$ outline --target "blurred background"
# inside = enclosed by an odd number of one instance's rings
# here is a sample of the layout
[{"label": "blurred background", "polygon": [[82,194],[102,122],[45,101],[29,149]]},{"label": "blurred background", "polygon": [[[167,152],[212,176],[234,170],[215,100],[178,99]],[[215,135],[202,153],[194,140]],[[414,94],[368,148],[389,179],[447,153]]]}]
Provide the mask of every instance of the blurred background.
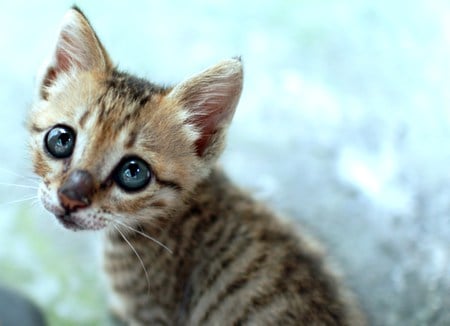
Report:
[{"label": "blurred background", "polygon": [[[221,162],[235,181],[287,217],[305,225],[329,248],[330,256],[340,265],[346,280],[359,297],[373,325],[450,325],[450,115],[450,4],[447,0],[371,1],[292,0],[276,1],[88,1],[76,1],[91,21],[104,45],[120,68],[165,84],[174,83],[225,58],[242,55],[245,66],[245,88],[229,136],[229,144]],[[99,245],[100,233],[73,233],[62,228],[38,203],[27,150],[26,113],[32,99],[35,73],[50,50],[62,17],[73,1],[16,1],[0,2],[0,282],[25,293],[44,310],[50,325],[101,325],[106,323],[106,306]]]}]

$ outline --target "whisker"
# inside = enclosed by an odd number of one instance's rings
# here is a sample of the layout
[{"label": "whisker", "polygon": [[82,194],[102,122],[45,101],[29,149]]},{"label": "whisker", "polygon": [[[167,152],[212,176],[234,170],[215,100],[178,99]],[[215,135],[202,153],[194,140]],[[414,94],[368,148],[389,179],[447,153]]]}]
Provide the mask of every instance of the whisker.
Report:
[{"label": "whisker", "polygon": [[31,206],[35,207],[40,205],[40,201],[39,198],[35,198],[33,201],[32,199]]},{"label": "whisker", "polygon": [[2,171],[9,174],[14,176],[17,177],[30,180],[30,181],[34,181],[34,182],[38,183],[38,182],[40,178],[36,176],[25,176],[7,169],[2,167],[0,167],[0,171]]},{"label": "whisker", "polygon": [[34,199],[37,199],[38,197],[36,195],[31,197],[15,200],[8,202],[0,203],[0,207],[2,205],[6,205],[11,204],[23,202]]},{"label": "whisker", "polygon": [[[146,278],[147,284],[147,288],[149,294],[150,292],[150,281],[148,273],[144,263],[142,259],[135,248],[133,246],[129,240],[126,237],[123,232],[120,231],[119,227],[115,224],[113,224],[114,228],[117,230],[124,240],[130,247],[138,259],[139,260],[144,272]],[[116,223],[118,221],[112,221]]]},{"label": "whisker", "polygon": [[158,240],[147,234],[130,226],[123,222],[116,220],[112,221],[119,224],[121,224],[120,225],[129,229],[152,241],[160,246],[166,250],[171,254],[173,254],[173,251],[168,247]]},{"label": "whisker", "polygon": [[0,185],[11,186],[23,188],[35,189],[36,191],[38,188],[37,186],[25,185],[20,184],[8,183],[0,182]]}]

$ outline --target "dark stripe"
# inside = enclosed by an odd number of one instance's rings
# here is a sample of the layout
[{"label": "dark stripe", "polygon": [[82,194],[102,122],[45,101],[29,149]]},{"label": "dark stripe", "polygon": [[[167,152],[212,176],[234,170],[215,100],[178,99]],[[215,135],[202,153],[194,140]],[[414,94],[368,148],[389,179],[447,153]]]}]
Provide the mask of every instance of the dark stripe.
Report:
[{"label": "dark stripe", "polygon": [[[215,214],[211,214],[207,216],[202,216],[202,213],[198,207],[194,205],[189,211],[187,215],[186,213],[180,223],[170,230],[169,231],[170,237],[177,239],[180,239],[176,242],[176,246],[174,249],[174,256],[184,255],[186,252],[190,253],[194,251],[194,249],[198,247],[201,241],[200,237],[207,233],[210,228],[215,225],[218,220],[218,216]],[[195,223],[193,228],[190,230],[192,230],[188,236],[190,238],[186,238],[186,232],[182,232],[188,227],[186,225],[190,222]],[[184,252],[180,252],[182,248]],[[181,241],[182,239],[188,242]]]},{"label": "dark stripe", "polygon": [[99,107],[98,120],[98,124],[105,120],[107,116],[107,110],[106,106],[104,102],[104,98],[106,95],[105,93],[104,95],[99,97],[98,102]]},{"label": "dark stripe", "polygon": [[[129,121],[138,121],[140,120],[139,117],[141,113],[142,112],[140,107],[136,105],[135,104],[132,112],[129,112],[125,115],[117,126],[117,130],[119,130],[121,129],[129,123]],[[129,107],[134,104],[130,104],[127,108],[128,110],[132,109]]]},{"label": "dark stripe", "polygon": [[192,237],[196,239],[197,239],[199,243],[201,241],[201,237],[204,237],[208,232],[220,219],[219,215],[218,215],[214,212],[212,212],[205,217],[201,216],[201,217],[193,230],[192,235]]},{"label": "dark stripe", "polygon": [[43,99],[47,101],[50,94],[49,93],[49,87],[50,87],[57,76],[58,71],[54,68],[48,68],[45,76],[41,84],[40,94],[42,98]]},{"label": "dark stripe", "polygon": [[[205,293],[211,289],[214,285],[221,277],[223,275],[229,273],[228,268],[237,258],[247,253],[246,249],[250,248],[251,240],[247,238],[244,238],[245,241],[240,241],[242,242],[236,244],[231,242],[236,237],[235,232],[231,231],[229,238],[226,239],[220,249],[217,250],[217,255],[220,254],[222,259],[216,264],[217,268],[213,270],[204,271],[204,284],[200,284],[202,285],[197,287],[200,289],[192,298],[190,305],[191,308],[195,307]],[[205,268],[210,269],[212,265],[208,263]],[[225,248],[229,248],[230,249],[224,252]]]},{"label": "dark stripe", "polygon": [[177,276],[177,280],[174,291],[175,295],[181,302],[186,289],[187,284],[190,282],[189,277],[193,264],[192,255],[190,255],[196,245],[193,239],[194,232],[190,234],[187,234],[186,227],[188,221],[192,223],[196,223],[192,231],[194,231],[199,224],[202,224],[202,219],[196,213],[195,215],[195,209],[190,216],[185,216],[187,221],[181,221],[183,225],[175,225],[170,229],[168,231],[169,237],[177,240],[173,249],[173,256],[178,258],[174,267],[175,273]]},{"label": "dark stripe", "polygon": [[[193,205],[184,215],[180,217],[176,224],[172,222],[170,227],[167,231],[168,237],[173,239],[177,239],[174,248],[172,248],[174,257],[178,257],[185,253],[181,253],[182,249],[186,250],[185,245],[182,241],[184,237],[184,233],[181,231],[185,230],[185,226],[189,223],[196,223],[198,224],[202,222],[200,217],[202,213],[197,205]],[[193,246],[195,246],[191,243],[187,243]]]},{"label": "dark stripe", "polygon": [[135,144],[137,137],[137,133],[136,131],[132,131],[128,136],[128,138],[125,144],[125,148],[128,149],[130,149]]},{"label": "dark stripe", "polygon": [[252,299],[250,303],[248,303],[245,309],[235,322],[233,322],[233,325],[243,325],[247,323],[250,319],[254,315],[258,316],[259,312],[265,310],[268,306],[276,301],[279,296],[279,290],[272,287],[272,290],[264,294],[259,296]]},{"label": "dark stripe", "polygon": [[[169,230],[170,236],[180,240],[177,242],[173,252],[175,257],[179,257],[175,269],[177,277],[177,284],[175,289],[176,297],[179,298],[179,315],[188,314],[192,293],[195,290],[192,286],[198,287],[198,285],[191,277],[192,267],[194,263],[191,253],[196,250],[201,242],[201,238],[207,233],[209,229],[215,225],[219,219],[218,214],[211,214],[207,216],[203,216],[198,206],[194,205],[182,218],[177,226]],[[191,230],[191,232],[182,232],[187,229]],[[191,224],[188,229],[187,223]]]},{"label": "dark stripe", "polygon": [[139,99],[139,104],[140,106],[144,106],[151,98],[151,95],[149,94],[147,95],[142,96],[140,100]]},{"label": "dark stripe", "polygon": [[46,128],[42,128],[38,126],[34,123],[32,123],[30,127],[30,130],[35,133],[40,133],[46,131]]},{"label": "dark stripe", "polygon": [[168,180],[164,180],[157,178],[156,179],[156,180],[160,185],[171,188],[172,189],[180,192],[183,190],[182,186],[178,183],[174,181]]},{"label": "dark stripe", "polygon": [[83,114],[79,120],[79,123],[82,128],[83,128],[89,115],[91,111],[87,110],[83,113]]},{"label": "dark stripe", "polygon": [[176,228],[180,229],[184,229],[184,225],[193,218],[200,218],[203,214],[201,208],[197,205],[199,204],[193,204],[189,209],[182,217],[180,222],[175,225]]},{"label": "dark stripe", "polygon": [[[221,255],[216,258],[222,258],[216,266],[221,266],[212,275],[208,277],[207,289],[211,288],[221,274],[227,272],[226,270],[231,263],[246,252],[245,249],[249,248],[251,241],[248,237],[243,237],[243,235],[237,232],[241,225],[237,224],[232,228],[231,228],[228,236],[223,242],[222,246],[216,251],[217,255]],[[236,244],[236,239],[242,240]]]},{"label": "dark stripe", "polygon": [[167,88],[156,85],[142,78],[137,77],[120,71],[114,70],[110,79],[107,80],[108,87],[114,89],[115,92],[122,97],[130,99],[139,103],[144,104],[151,99],[152,94],[163,94],[167,93]]},{"label": "dark stripe", "polygon": [[256,273],[260,271],[261,265],[267,260],[267,255],[264,251],[260,256],[258,256],[248,264],[246,269],[239,274],[220,294],[216,301],[209,308],[201,320],[199,324],[204,324],[219,308],[227,298],[233,296],[237,292],[243,288],[250,282],[252,281]]},{"label": "dark stripe", "polygon": [[344,323],[339,322],[333,323],[328,323],[321,319],[320,313],[316,317],[314,321],[309,314],[299,314],[297,311],[293,312],[291,307],[287,307],[283,312],[279,313],[274,323],[276,325],[287,325],[285,326],[294,325],[312,325],[310,324],[319,325],[317,324],[324,325],[347,325]]},{"label": "dark stripe", "polygon": [[164,200],[160,199],[162,200],[158,200],[150,203],[152,207],[161,208],[163,208],[167,206],[167,204]]},{"label": "dark stripe", "polygon": [[[260,311],[267,310],[269,305],[275,305],[277,300],[281,299],[287,293],[297,296],[301,296],[304,303],[304,310],[299,317],[298,311],[291,311],[289,306],[281,313],[277,314],[277,325],[295,325],[302,321],[306,324],[310,324],[315,321],[320,322],[327,320],[337,325],[343,325],[343,319],[338,306],[333,305],[337,296],[330,288],[327,279],[324,279],[324,274],[316,258],[310,255],[299,252],[295,252],[295,248],[286,248],[288,253],[278,264],[283,267],[281,271],[270,288],[271,290],[259,296],[253,298],[234,325],[242,325],[247,323],[251,320],[252,316],[258,316]],[[298,319],[303,316],[302,320]]]},{"label": "dark stripe", "polygon": [[[260,295],[252,298],[251,302],[247,304],[246,308],[238,318],[232,325],[243,325],[247,323],[251,317],[255,315],[257,316],[259,312],[265,310],[269,305],[273,303],[279,298],[288,292],[288,283],[291,282],[292,275],[296,270],[290,268],[286,268],[286,265],[283,265],[284,267],[281,273],[277,277],[274,281],[275,284],[271,284],[271,286],[265,288],[270,290],[264,293],[256,293]],[[283,263],[281,261],[280,265]]]},{"label": "dark stripe", "polygon": [[[224,229],[226,226],[225,216],[220,216],[219,218],[214,214],[218,220],[224,222],[213,232],[215,233],[208,232],[208,234],[205,234],[205,240],[203,244],[204,247],[209,249],[215,244],[216,244],[220,241],[222,242],[222,246],[215,251],[223,254],[226,248],[234,249],[233,248],[235,244],[234,241],[237,239],[249,240],[249,238],[238,232],[242,224],[236,223],[229,227]],[[228,236],[224,239],[224,235]],[[212,228],[208,229],[211,230]]]}]

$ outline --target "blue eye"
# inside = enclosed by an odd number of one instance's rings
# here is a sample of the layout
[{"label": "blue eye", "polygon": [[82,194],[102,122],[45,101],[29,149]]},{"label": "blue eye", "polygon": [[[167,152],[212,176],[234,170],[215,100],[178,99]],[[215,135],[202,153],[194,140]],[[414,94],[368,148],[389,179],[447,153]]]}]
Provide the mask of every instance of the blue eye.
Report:
[{"label": "blue eye", "polygon": [[75,133],[72,128],[65,126],[60,125],[53,128],[48,132],[45,138],[45,144],[46,148],[51,155],[56,158],[66,158],[72,155],[74,149],[75,143]]},{"label": "blue eye", "polygon": [[122,160],[117,167],[114,173],[114,178],[118,186],[127,191],[136,191],[142,189],[147,186],[151,179],[151,172],[146,162],[141,159],[137,157],[129,157]]}]

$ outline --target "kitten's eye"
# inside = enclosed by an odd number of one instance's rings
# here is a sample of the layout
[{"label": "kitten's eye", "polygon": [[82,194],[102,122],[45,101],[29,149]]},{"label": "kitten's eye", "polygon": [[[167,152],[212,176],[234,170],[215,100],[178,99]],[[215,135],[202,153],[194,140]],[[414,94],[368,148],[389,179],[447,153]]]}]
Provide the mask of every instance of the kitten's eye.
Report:
[{"label": "kitten's eye", "polygon": [[139,158],[135,157],[130,157],[123,159],[116,169],[114,174],[114,178],[117,184],[123,189],[127,191],[134,191],[139,190],[143,188],[150,182],[151,176],[151,172],[149,167],[144,161]]},{"label": "kitten's eye", "polygon": [[56,126],[48,132],[45,138],[45,144],[47,149],[50,154],[56,158],[65,158],[69,157],[72,153],[74,148],[75,142],[75,133],[72,128],[65,126]]}]

